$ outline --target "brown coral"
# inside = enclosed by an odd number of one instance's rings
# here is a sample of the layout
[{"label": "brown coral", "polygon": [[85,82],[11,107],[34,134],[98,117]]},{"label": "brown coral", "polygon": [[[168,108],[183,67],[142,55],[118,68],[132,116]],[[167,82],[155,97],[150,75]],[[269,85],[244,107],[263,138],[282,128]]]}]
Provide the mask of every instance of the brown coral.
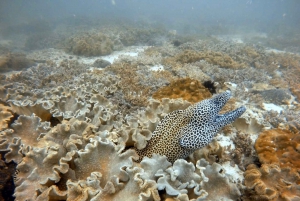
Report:
[{"label": "brown coral", "polygon": [[295,171],[299,171],[300,167],[300,160],[299,162],[300,154],[300,133],[295,134],[287,130],[275,129],[271,129],[273,130],[268,130],[261,133],[255,143],[255,148],[259,158],[260,162],[264,164],[275,164],[282,168],[290,168]]},{"label": "brown coral", "polygon": [[113,50],[113,43],[110,39],[110,38],[105,35],[101,33],[96,33],[90,34],[88,33],[84,35],[72,37],[68,42],[69,45],[67,51],[77,55],[92,56],[97,56],[106,55],[110,54]]},{"label": "brown coral", "polygon": [[247,167],[246,173],[245,171],[244,176],[245,176],[246,196],[243,200],[248,201],[252,200],[275,201],[290,201],[299,200],[300,190],[300,178],[298,174],[286,168],[281,170],[277,165],[273,164],[263,164],[262,167],[258,168],[253,164],[252,164]]},{"label": "brown coral", "polygon": [[175,80],[168,86],[166,86],[161,88],[153,94],[153,98],[161,100],[163,98],[169,98],[174,99],[181,98],[188,101],[192,103],[195,103],[200,101],[211,97],[212,96],[208,89],[206,88],[197,80],[189,78],[183,78]]},{"label": "brown coral", "polygon": [[8,126],[8,124],[13,117],[13,116],[11,108],[6,106],[2,104],[0,104],[0,131],[3,129],[6,129]]}]

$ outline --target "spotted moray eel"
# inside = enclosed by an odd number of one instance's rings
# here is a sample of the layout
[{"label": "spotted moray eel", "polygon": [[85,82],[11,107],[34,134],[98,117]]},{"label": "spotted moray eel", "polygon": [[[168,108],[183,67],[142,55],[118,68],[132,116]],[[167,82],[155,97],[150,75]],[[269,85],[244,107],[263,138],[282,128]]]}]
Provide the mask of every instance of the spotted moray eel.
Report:
[{"label": "spotted moray eel", "polygon": [[151,157],[153,153],[166,156],[169,162],[173,162],[178,159],[187,157],[196,150],[209,144],[220,129],[226,125],[231,123],[245,112],[246,108],[243,106],[234,110],[221,115],[219,113],[222,108],[231,97],[231,91],[226,91],[226,92],[216,95],[210,99],[206,99],[191,106],[184,110],[180,110],[174,111],[165,116],[157,126],[151,138],[144,149],[140,150],[136,149],[139,155],[139,160],[136,162],[140,162],[144,156]]}]

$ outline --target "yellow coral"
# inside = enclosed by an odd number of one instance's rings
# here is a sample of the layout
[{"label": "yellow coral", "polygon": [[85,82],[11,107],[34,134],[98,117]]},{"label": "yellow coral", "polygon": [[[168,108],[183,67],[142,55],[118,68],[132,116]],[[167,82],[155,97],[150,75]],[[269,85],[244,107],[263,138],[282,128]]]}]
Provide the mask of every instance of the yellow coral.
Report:
[{"label": "yellow coral", "polygon": [[188,101],[192,103],[195,103],[200,101],[211,97],[212,96],[208,89],[203,86],[198,80],[196,80],[189,78],[182,78],[174,81],[168,86],[163,87],[161,88],[153,94],[153,98],[161,100],[163,98],[169,98],[174,99],[181,98]]}]

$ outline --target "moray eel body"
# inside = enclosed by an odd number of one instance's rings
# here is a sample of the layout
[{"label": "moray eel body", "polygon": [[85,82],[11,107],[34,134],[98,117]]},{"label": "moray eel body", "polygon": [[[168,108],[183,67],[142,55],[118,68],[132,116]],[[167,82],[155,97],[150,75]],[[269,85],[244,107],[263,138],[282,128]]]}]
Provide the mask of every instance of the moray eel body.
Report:
[{"label": "moray eel body", "polygon": [[219,113],[222,108],[231,97],[230,90],[212,97],[211,99],[204,100],[193,105],[184,110],[180,110],[174,111],[165,116],[157,126],[153,134],[146,147],[141,150],[136,149],[140,157],[138,162],[141,161],[144,156],[151,157],[153,153],[161,155],[165,155],[171,163],[180,158],[185,158],[196,150],[209,144],[220,129],[226,125],[231,123],[245,112],[246,108],[243,106],[233,111],[220,115]]}]

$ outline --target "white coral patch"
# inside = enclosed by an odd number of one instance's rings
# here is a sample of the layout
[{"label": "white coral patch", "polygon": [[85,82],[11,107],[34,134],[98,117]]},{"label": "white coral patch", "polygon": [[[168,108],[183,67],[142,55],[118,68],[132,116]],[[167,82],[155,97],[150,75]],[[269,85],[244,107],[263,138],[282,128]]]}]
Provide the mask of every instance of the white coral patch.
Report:
[{"label": "white coral patch", "polygon": [[283,110],[283,108],[279,106],[272,103],[263,103],[263,108],[268,111],[273,111],[271,110],[278,112],[276,113],[281,113]]}]

